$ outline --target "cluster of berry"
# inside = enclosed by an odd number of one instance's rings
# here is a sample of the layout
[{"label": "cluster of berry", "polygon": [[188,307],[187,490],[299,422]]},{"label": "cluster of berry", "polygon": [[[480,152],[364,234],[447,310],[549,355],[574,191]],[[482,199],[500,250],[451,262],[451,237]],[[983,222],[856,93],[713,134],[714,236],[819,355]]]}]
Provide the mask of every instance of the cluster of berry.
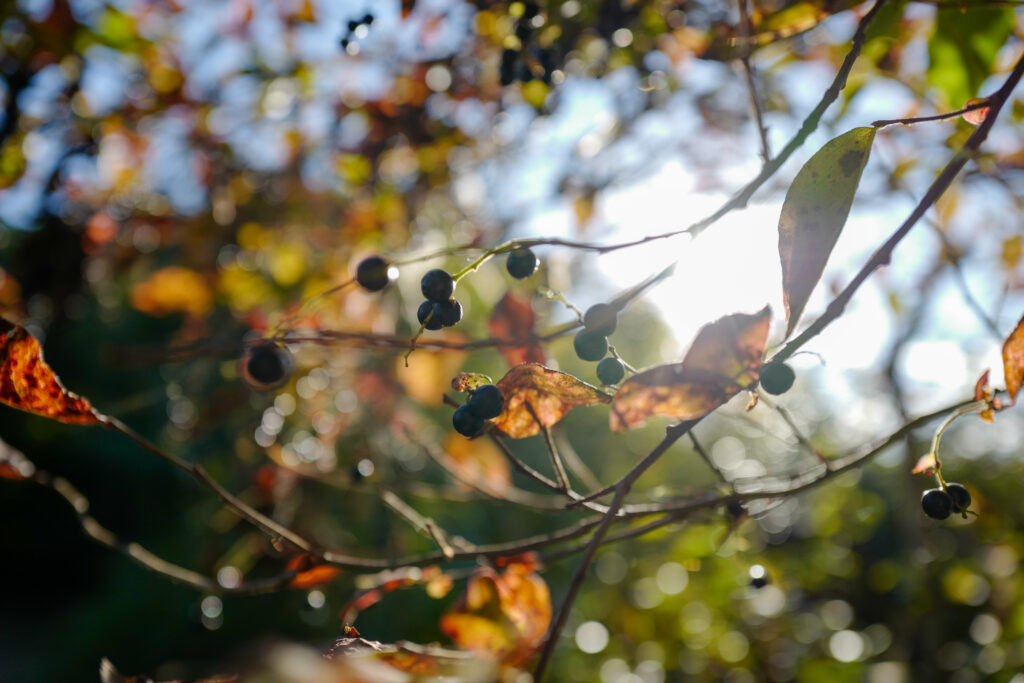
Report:
[{"label": "cluster of berry", "polygon": [[368,13],[359,20],[350,20],[347,25],[347,34],[341,39],[340,44],[343,49],[347,49],[353,38],[357,39],[365,37],[368,32],[368,28],[374,21],[374,16]]},{"label": "cluster of berry", "polygon": [[478,387],[470,392],[469,401],[455,410],[452,421],[454,429],[461,435],[471,438],[481,433],[487,420],[497,417],[502,413],[504,406],[504,398],[502,392],[496,385],[488,384]]},{"label": "cluster of berry", "polygon": [[587,361],[599,361],[597,368],[597,377],[604,385],[617,385],[625,376],[625,365],[617,358],[604,358],[609,349],[608,338],[617,328],[617,310],[614,306],[602,303],[591,306],[584,315],[584,328],[574,337],[574,348],[579,359]]},{"label": "cluster of berry", "polygon": [[947,518],[955,511],[960,512],[966,519],[966,512],[972,501],[970,493],[966,487],[958,483],[948,483],[944,488],[930,489],[924,492],[921,500],[922,508],[927,516],[934,519],[943,520]]}]

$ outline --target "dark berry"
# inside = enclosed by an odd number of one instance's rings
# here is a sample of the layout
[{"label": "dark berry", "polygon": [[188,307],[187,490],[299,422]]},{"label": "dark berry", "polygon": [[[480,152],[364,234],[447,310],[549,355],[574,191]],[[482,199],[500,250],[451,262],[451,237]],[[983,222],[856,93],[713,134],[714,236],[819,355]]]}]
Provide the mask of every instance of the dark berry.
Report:
[{"label": "dark berry", "polygon": [[946,491],[953,501],[955,508],[962,510],[967,510],[972,502],[971,496],[967,488],[961,484],[957,483],[948,483]]},{"label": "dark berry", "polygon": [[509,274],[516,279],[524,279],[530,277],[537,269],[539,265],[539,260],[533,252],[528,248],[522,247],[516,249],[509,253],[506,263],[506,267]]},{"label": "dark berry", "polygon": [[539,5],[534,2],[524,2],[524,8],[521,20],[526,21],[533,19],[539,12]]},{"label": "dark berry", "polygon": [[463,316],[463,309],[461,303],[454,298],[450,298],[449,300],[443,303],[435,304],[435,315],[439,320],[442,327],[450,327],[460,322]]},{"label": "dark berry", "polygon": [[343,38],[340,40],[340,44],[343,49],[347,49],[349,42],[350,42],[348,38]]},{"label": "dark berry", "polygon": [[417,312],[417,318],[421,325],[424,325],[427,330],[439,330],[443,327],[442,318],[437,309],[437,305],[430,301],[423,301],[420,305]]},{"label": "dark berry", "polygon": [[591,306],[584,315],[584,326],[587,331],[604,335],[609,336],[615,331],[617,324],[617,310],[611,305],[602,303]]},{"label": "dark berry", "polygon": [[361,23],[367,25],[371,25],[374,20],[374,16],[368,13],[362,18]]},{"label": "dark berry", "polygon": [[953,510],[953,500],[950,495],[941,489],[931,489],[924,492],[921,501],[922,507],[926,515],[931,518],[941,520],[948,518]]},{"label": "dark berry", "polygon": [[525,45],[529,40],[532,32],[532,28],[529,24],[521,22],[515,27],[515,36]]},{"label": "dark berry", "polygon": [[477,415],[468,404],[456,409],[453,415],[453,428],[460,434],[467,437],[473,437],[480,433],[484,426],[484,419]]},{"label": "dark berry", "polygon": [[347,25],[350,33],[354,31],[362,24],[359,22],[354,20],[350,20]]},{"label": "dark berry", "polygon": [[422,293],[427,299],[436,303],[445,303],[451,298],[455,288],[455,283],[452,277],[447,271],[440,269],[432,269],[425,274],[421,281],[421,289]]},{"label": "dark berry", "polygon": [[479,387],[473,391],[467,404],[466,405],[478,416],[483,419],[489,419],[494,418],[501,414],[504,404],[504,399],[501,391],[496,385],[488,384]]},{"label": "dark berry", "polygon": [[585,330],[578,332],[574,339],[574,348],[578,357],[583,360],[588,361],[599,361],[604,357],[608,350],[608,345],[607,338],[602,334]]},{"label": "dark berry", "polygon": [[242,360],[241,373],[244,380],[253,388],[259,390],[265,390],[273,388],[281,384],[291,372],[294,364],[291,353],[285,348],[271,341],[264,341],[247,349]]},{"label": "dark berry", "polygon": [[749,568],[750,585],[754,588],[758,589],[762,588],[769,583],[769,577],[767,571],[763,565],[755,564]]},{"label": "dark berry", "polygon": [[625,374],[625,366],[618,358],[609,357],[600,361],[597,367],[596,372],[598,378],[603,384],[610,385],[618,384],[623,378]]},{"label": "dark berry", "polygon": [[379,256],[372,256],[362,260],[357,267],[356,278],[358,284],[368,291],[381,291],[396,280],[399,275],[398,268]]},{"label": "dark berry", "polygon": [[792,387],[795,379],[795,374],[791,367],[783,363],[780,362],[776,363],[770,363],[762,368],[760,376],[760,383],[765,392],[774,395],[779,395],[784,393]]}]

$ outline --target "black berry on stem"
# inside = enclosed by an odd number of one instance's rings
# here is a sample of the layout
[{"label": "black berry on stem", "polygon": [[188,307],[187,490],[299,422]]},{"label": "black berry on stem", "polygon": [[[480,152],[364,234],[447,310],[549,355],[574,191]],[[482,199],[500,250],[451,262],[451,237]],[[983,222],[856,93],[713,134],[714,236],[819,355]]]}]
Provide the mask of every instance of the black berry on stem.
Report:
[{"label": "black berry on stem", "polygon": [[609,336],[614,332],[617,326],[617,313],[616,308],[608,304],[601,303],[591,306],[584,315],[584,326],[587,331]]},{"label": "black berry on stem", "polygon": [[528,248],[524,247],[520,247],[509,253],[506,263],[506,269],[511,276],[517,279],[524,279],[530,277],[537,269],[539,265],[539,260],[535,254]]},{"label": "black berry on stem", "polygon": [[583,360],[588,361],[599,361],[604,357],[608,350],[608,345],[607,338],[602,334],[585,330],[578,332],[574,339],[574,348],[578,357]]},{"label": "black berry on stem", "polygon": [[381,291],[396,280],[399,275],[398,268],[379,256],[371,256],[362,260],[357,267],[356,280],[359,285],[368,291]]},{"label": "black berry on stem", "polygon": [[294,361],[291,354],[286,348],[268,340],[259,343],[247,349],[242,359],[241,372],[243,379],[253,388],[261,391],[270,389],[280,385],[290,374],[294,365]]},{"label": "black berry on stem", "polygon": [[953,500],[950,495],[941,489],[929,489],[923,493],[921,501],[922,508],[927,516],[933,519],[942,520],[948,518],[953,510]]},{"label": "black berry on stem", "polygon": [[456,409],[453,415],[453,428],[460,434],[470,438],[475,436],[481,432],[484,426],[484,419],[477,415],[468,404]]},{"label": "black berry on stem", "polygon": [[504,398],[500,389],[496,385],[488,384],[476,388],[472,393],[468,402],[466,405],[478,416],[483,419],[489,419],[494,418],[501,414],[504,404]]},{"label": "black berry on stem", "polygon": [[597,367],[596,372],[598,378],[603,384],[610,385],[618,384],[623,378],[625,374],[625,367],[621,360],[611,357],[600,361]]},{"label": "black berry on stem", "polygon": [[429,300],[436,303],[442,303],[446,302],[451,298],[455,288],[455,283],[451,275],[447,271],[440,269],[432,269],[425,274],[421,281],[421,290],[423,295]]},{"label": "black berry on stem", "polygon": [[463,308],[460,302],[454,298],[449,298],[446,302],[434,304],[435,314],[439,321],[442,327],[450,327],[460,322],[463,316]]},{"label": "black berry on stem", "polygon": [[767,393],[774,395],[779,395],[784,393],[792,387],[795,379],[795,374],[791,367],[783,363],[779,362],[777,363],[769,363],[763,367],[760,376],[760,383],[763,390]]}]

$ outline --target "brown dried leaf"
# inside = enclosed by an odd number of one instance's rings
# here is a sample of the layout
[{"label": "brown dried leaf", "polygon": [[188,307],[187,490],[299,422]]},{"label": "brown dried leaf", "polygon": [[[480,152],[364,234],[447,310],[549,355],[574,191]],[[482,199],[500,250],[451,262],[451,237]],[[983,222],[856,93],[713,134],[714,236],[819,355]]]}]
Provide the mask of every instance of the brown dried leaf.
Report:
[{"label": "brown dried leaf", "polygon": [[470,391],[487,384],[492,384],[493,380],[487,375],[480,373],[460,373],[450,382],[454,391]]},{"label": "brown dried leaf", "polygon": [[536,316],[530,303],[508,292],[495,307],[488,323],[489,332],[495,339],[505,343],[496,346],[512,367],[526,362],[546,363],[546,358],[535,329]]},{"label": "brown dried leaf", "polygon": [[93,409],[89,401],[66,390],[52,370],[45,362],[38,341],[21,326],[0,317],[0,402],[21,410],[71,424],[102,424],[106,422],[106,418]]},{"label": "brown dried leaf", "polygon": [[1016,396],[1024,380],[1024,318],[1022,318],[1014,330],[1006,340],[1002,348],[1002,354],[1004,366],[1004,374],[1007,390],[1012,400],[1015,404]]},{"label": "brown dried leaf", "polygon": [[548,368],[537,363],[523,363],[512,368],[497,384],[504,397],[504,411],[494,420],[494,426],[510,438],[521,438],[538,434],[541,429],[527,407],[528,403],[540,423],[547,427],[558,423],[574,406],[611,402],[611,396],[599,389],[569,374]]},{"label": "brown dried leaf", "polygon": [[610,420],[612,430],[617,431],[640,426],[650,417],[658,415],[678,420],[691,420],[700,418],[724,403],[742,389],[756,382],[760,369],[770,321],[770,310],[767,306],[756,314],[734,314],[702,327],[682,362],[657,366],[639,373],[623,382],[614,398]]}]

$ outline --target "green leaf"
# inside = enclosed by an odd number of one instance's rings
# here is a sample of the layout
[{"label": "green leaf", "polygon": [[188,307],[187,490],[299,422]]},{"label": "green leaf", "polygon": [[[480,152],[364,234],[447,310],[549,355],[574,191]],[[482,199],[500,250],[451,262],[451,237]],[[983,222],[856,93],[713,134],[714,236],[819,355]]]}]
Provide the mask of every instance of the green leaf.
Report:
[{"label": "green leaf", "polygon": [[944,94],[948,108],[959,108],[968,99],[977,95],[982,82],[991,74],[996,55],[1013,30],[1014,22],[1013,10],[1006,8],[970,8],[963,11],[951,8],[939,10],[934,32],[929,42],[928,50],[930,63],[927,74],[928,82]]},{"label": "green leaf", "polygon": [[811,157],[796,176],[785,198],[779,222],[779,251],[782,268],[784,298],[787,314],[787,336],[793,331],[814,287],[819,280],[848,216],[861,175],[869,156],[876,129],[861,126],[830,141]]}]

